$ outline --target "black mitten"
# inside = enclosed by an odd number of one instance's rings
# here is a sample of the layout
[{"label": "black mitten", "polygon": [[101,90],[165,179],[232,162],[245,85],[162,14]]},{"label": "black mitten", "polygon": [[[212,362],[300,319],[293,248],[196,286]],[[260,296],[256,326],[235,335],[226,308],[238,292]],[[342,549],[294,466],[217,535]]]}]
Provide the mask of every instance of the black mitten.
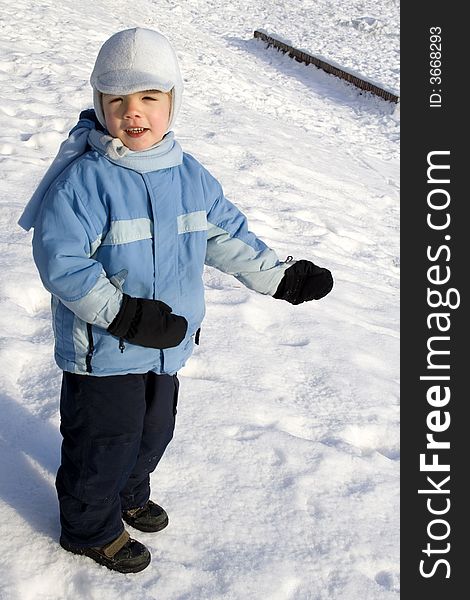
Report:
[{"label": "black mitten", "polygon": [[146,347],[161,349],[178,346],[185,337],[188,324],[184,317],[172,314],[172,309],[162,301],[140,298],[134,298],[124,294],[120,310],[116,317],[107,330],[114,336],[125,339],[134,344]]},{"label": "black mitten", "polygon": [[299,260],[286,270],[282,279],[273,297],[278,299],[282,299],[296,305],[306,301],[317,300],[323,297],[329,293],[333,286],[333,280],[331,272],[325,268],[319,267],[307,260]]}]

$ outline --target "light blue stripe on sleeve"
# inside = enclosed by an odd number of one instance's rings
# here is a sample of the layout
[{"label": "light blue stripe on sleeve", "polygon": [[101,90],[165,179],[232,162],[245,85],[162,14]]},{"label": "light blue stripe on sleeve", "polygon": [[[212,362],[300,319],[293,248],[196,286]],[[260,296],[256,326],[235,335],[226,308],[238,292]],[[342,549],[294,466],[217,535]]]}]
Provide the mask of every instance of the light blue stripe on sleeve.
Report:
[{"label": "light blue stripe on sleeve", "polygon": [[292,263],[281,263],[273,250],[263,244],[262,250],[257,250],[239,238],[231,237],[229,233],[220,227],[210,224],[208,231],[208,239],[205,263],[233,275],[247,287],[263,294],[274,295],[285,271]]},{"label": "light blue stripe on sleeve", "polygon": [[74,301],[61,301],[66,306],[81,319],[86,322],[106,329],[112,322],[119,312],[122,301],[123,294],[108,279],[103,271],[94,286],[86,295],[79,299]]}]

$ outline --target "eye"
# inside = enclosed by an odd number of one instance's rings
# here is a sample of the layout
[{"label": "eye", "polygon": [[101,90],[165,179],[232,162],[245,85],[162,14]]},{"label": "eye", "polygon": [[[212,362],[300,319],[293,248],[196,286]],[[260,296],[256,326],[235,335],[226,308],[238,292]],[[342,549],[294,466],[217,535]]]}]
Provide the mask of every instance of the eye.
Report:
[{"label": "eye", "polygon": [[114,104],[118,103],[122,101],[122,98],[120,97],[109,97],[111,98],[107,98],[107,100],[106,100],[108,104]]},{"label": "eye", "polygon": [[159,99],[158,97],[152,96],[146,96],[142,99],[147,100],[154,101],[158,101]]}]

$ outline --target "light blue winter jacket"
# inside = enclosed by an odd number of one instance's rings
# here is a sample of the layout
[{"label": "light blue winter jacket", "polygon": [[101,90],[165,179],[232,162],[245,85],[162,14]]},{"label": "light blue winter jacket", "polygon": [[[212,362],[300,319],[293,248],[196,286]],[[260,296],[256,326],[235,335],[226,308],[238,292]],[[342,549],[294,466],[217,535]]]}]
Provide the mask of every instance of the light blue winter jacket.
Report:
[{"label": "light blue winter jacket", "polygon": [[[175,166],[148,171],[113,162],[98,147],[85,152],[57,177],[44,196],[34,224],[33,255],[44,286],[51,292],[56,362],[61,369],[77,373],[101,376],[152,371],[173,374],[183,366],[193,350],[194,339],[205,314],[203,275],[204,263],[233,275],[246,286],[263,294],[274,294],[288,264],[280,262],[276,254],[248,230],[246,217],[225,198],[220,183],[194,158],[184,152]],[[119,312],[123,291],[131,296],[162,300],[188,320],[187,336],[178,347],[162,350],[147,348],[118,340],[106,330]]]}]

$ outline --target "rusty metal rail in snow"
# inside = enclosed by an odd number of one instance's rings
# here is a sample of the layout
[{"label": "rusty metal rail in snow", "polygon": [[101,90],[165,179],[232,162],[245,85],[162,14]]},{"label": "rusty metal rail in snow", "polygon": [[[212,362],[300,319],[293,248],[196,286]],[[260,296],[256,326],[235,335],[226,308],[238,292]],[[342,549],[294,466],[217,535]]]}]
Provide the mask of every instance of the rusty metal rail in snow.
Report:
[{"label": "rusty metal rail in snow", "polygon": [[256,30],[254,33],[254,37],[267,43],[268,47],[272,46],[293,58],[298,62],[302,62],[308,65],[312,64],[326,72],[345,80],[362,90],[370,92],[387,100],[396,103],[399,101],[399,97],[391,92],[384,89],[366,80],[360,78],[346,71],[312,55],[304,51],[301,51],[269,35],[262,31]]}]

